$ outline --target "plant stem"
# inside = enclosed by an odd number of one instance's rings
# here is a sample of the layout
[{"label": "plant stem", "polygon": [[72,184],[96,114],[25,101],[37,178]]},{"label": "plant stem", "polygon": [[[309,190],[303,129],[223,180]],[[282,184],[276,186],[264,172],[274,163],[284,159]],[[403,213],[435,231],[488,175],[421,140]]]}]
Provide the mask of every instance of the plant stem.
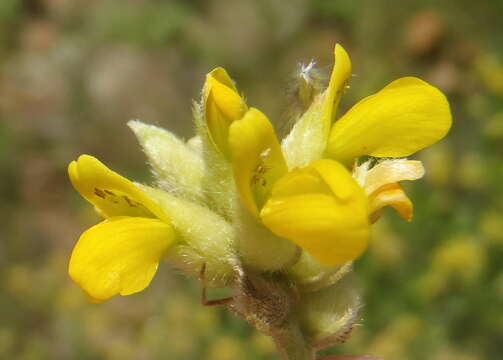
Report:
[{"label": "plant stem", "polygon": [[296,320],[290,318],[284,327],[278,328],[271,335],[274,340],[278,350],[280,352],[282,360],[314,360],[314,352],[310,345],[306,342],[304,337],[300,330]]}]

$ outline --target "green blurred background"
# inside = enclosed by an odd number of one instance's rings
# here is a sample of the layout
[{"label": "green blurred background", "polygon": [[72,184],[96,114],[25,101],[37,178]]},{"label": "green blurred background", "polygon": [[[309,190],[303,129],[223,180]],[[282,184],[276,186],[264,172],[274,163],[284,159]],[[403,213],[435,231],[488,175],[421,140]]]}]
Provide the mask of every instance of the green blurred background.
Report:
[{"label": "green blurred background", "polygon": [[338,0],[180,0],[0,0],[0,10],[0,342],[0,359],[207,359],[211,360],[276,359],[272,343],[243,322],[219,309],[199,306],[199,284],[163,265],[151,286],[144,292],[98,305],[88,304],[82,291],[67,278],[68,257],[80,233],[99,219],[90,206],[71,188],[66,175],[66,165],[82,153],[92,154],[126,176],[141,181],[150,181],[144,155],[124,123],[133,118],[169,128],[187,139],[192,133],[191,99],[197,99],[206,73],[217,65],[226,67],[253,106],[261,108],[280,128],[284,129],[291,101],[289,86],[298,62],[316,59],[321,66],[330,69],[334,42],[342,42],[352,57],[355,76],[342,102],[343,110],[399,76],[416,75],[443,89],[451,103],[455,123],[447,139],[416,156],[426,164],[426,178],[406,186],[416,208],[414,221],[407,224],[390,211],[376,224],[371,248],[355,265],[365,301],[361,324],[347,343],[326,353],[373,353],[387,360],[421,359],[448,360],[500,359],[503,352],[503,129],[503,1]]}]

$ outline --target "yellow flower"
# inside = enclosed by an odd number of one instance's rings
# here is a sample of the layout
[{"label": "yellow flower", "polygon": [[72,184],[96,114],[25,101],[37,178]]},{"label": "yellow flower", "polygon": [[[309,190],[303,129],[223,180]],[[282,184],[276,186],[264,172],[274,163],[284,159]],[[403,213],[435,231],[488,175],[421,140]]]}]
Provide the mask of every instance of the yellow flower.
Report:
[{"label": "yellow flower", "polygon": [[224,304],[263,332],[273,337],[281,353],[290,358],[308,358],[319,349],[339,343],[348,337],[359,315],[360,302],[351,278],[351,263],[367,248],[371,224],[377,220],[383,207],[392,206],[406,221],[412,218],[413,206],[399,182],[421,178],[425,172],[421,162],[402,158],[437,142],[447,133],[452,123],[448,102],[439,90],[419,79],[408,77],[396,80],[375,94],[362,100],[340,118],[336,120],[337,107],[351,77],[352,68],[349,56],[339,44],[334,49],[335,63],[328,86],[324,91],[313,63],[301,68],[297,94],[303,114],[296,113],[294,126],[288,136],[280,142],[269,119],[254,107],[249,108],[225,69],[217,68],[207,75],[200,102],[195,104],[193,113],[198,135],[186,142],[165,129],[135,121],[129,123],[145,153],[155,178],[155,186],[135,184],[109,169],[92,156],[84,155],[69,165],[69,176],[73,185],[106,220],[83,233],[73,251],[69,266],[70,277],[97,303],[118,294],[129,295],[147,287],[163,259],[187,274],[201,278],[204,300],[206,287],[231,287],[233,297],[208,302],[214,304]]},{"label": "yellow flower", "polygon": [[93,301],[97,302],[105,300],[117,294],[127,295],[141,291],[149,284],[156,272],[159,262],[174,242],[175,237],[169,218],[163,210],[137,186],[125,178],[109,169],[95,158],[87,155],[81,155],[78,160],[70,163],[68,171],[71,182],[77,191],[96,208],[106,220],[88,229],[83,233],[73,251],[69,266],[69,273],[72,279],[82,287]]},{"label": "yellow flower", "polygon": [[323,159],[315,161],[308,167],[291,171],[279,180],[273,187],[271,196],[261,211],[260,215],[263,222],[277,235],[290,239],[313,256],[321,263],[327,265],[337,265],[354,259],[360,255],[366,246],[369,233],[367,199],[363,190],[340,163],[332,160]]},{"label": "yellow flower", "polygon": [[356,259],[366,247],[369,233],[369,221],[375,221],[381,208],[388,205],[393,207],[408,221],[412,216],[412,203],[398,183],[403,180],[414,180],[423,176],[424,171],[421,162],[400,159],[383,161],[372,167],[372,161],[353,167],[354,179],[349,171],[356,160],[363,155],[386,158],[407,156],[438,141],[446,135],[452,123],[448,102],[439,90],[419,79],[408,77],[396,80],[377,93],[362,100],[334,123],[335,111],[351,73],[350,59],[344,49],[338,45],[334,48],[336,61],[328,88],[318,96],[281,145],[276,137],[273,127],[265,115],[256,109],[250,108],[241,119],[232,121],[228,128],[228,142],[235,181],[243,205],[260,221],[279,237],[288,239],[309,253],[323,265],[335,265]]},{"label": "yellow flower", "polygon": [[[239,267],[269,272],[281,269],[289,270],[296,282],[303,283],[302,272],[310,279],[319,279],[324,287],[339,276],[334,273],[334,266],[354,260],[366,249],[372,222],[377,221],[381,207],[391,206],[408,221],[412,216],[412,203],[398,183],[404,180],[416,180],[424,175],[421,162],[404,159],[389,159],[407,156],[440,140],[449,130],[451,123],[449,104],[439,90],[419,79],[407,77],[396,80],[377,93],[362,100],[335,122],[337,106],[351,76],[352,67],[348,54],[339,44],[334,49],[335,61],[327,90],[319,91],[319,84],[311,84],[313,65],[302,68],[302,89],[299,93],[305,112],[297,121],[289,135],[280,143],[268,118],[256,108],[248,108],[226,71],[219,67],[207,75],[200,102],[194,110],[198,135],[187,143],[166,130],[136,121],[128,123],[139,140],[152,167],[157,187],[137,185],[109,169],[92,156],[84,155],[69,165],[69,175],[73,185],[106,220],[82,233],[69,263],[69,275],[96,301],[105,300],[117,294],[126,295],[143,290],[151,281],[161,260],[165,258],[188,274],[195,275],[204,267],[207,286],[233,286]],[[371,156],[369,160],[359,164],[360,156]]]},{"label": "yellow flower", "polygon": [[367,200],[363,191],[352,177],[349,171],[336,161],[326,159],[313,162],[308,167],[295,169],[289,172],[273,128],[266,116],[252,107],[243,118],[232,123],[229,133],[229,142],[236,185],[240,193],[242,202],[250,212],[258,218],[275,234],[288,239],[312,254],[322,263],[332,265],[351,260],[358,256],[365,247],[368,235]]}]

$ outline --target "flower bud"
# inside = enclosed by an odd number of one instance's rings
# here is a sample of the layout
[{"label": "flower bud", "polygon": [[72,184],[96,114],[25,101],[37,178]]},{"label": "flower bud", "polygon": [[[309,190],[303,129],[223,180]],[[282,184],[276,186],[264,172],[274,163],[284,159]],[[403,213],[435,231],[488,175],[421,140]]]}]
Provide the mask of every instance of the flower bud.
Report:
[{"label": "flower bud", "polygon": [[229,127],[232,122],[241,118],[248,109],[243,99],[238,93],[236,88],[232,80],[223,68],[216,68],[207,75],[205,84],[203,90],[203,97],[204,113],[209,135],[215,146],[225,157],[229,158],[230,154],[228,144]]}]

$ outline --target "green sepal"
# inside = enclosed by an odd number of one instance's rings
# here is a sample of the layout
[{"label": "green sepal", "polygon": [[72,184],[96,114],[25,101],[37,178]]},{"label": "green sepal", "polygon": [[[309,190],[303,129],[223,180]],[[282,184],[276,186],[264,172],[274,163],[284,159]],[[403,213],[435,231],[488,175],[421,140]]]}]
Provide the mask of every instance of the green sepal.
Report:
[{"label": "green sepal", "polygon": [[321,349],[344,342],[349,336],[354,326],[359,321],[359,311],[361,307],[361,302],[359,294],[355,287],[354,280],[351,276],[346,276],[338,282],[331,286],[316,292],[304,293],[299,304],[299,310],[300,325],[303,333],[307,340],[314,349]]},{"label": "green sepal", "polygon": [[235,231],[231,224],[217,214],[205,207],[193,202],[175,197],[170,194],[158,189],[143,185],[138,185],[162,207],[168,215],[175,230],[180,240],[173,247],[166,259],[170,263],[192,276],[199,276],[202,267],[206,263],[205,278],[205,286],[212,287],[222,287],[231,285],[234,275],[234,266],[237,262],[234,249]]},{"label": "green sepal", "polygon": [[303,251],[298,261],[288,271],[288,275],[292,281],[296,283],[299,289],[304,292],[315,291],[328,287],[334,284],[345,276],[351,273],[352,267],[352,262],[348,262],[337,266],[328,266],[321,264],[312,256],[308,252]]},{"label": "green sepal", "polygon": [[171,132],[156,126],[147,124],[135,120],[127,123],[135,134],[145,153],[159,187],[169,192],[182,198],[198,201],[203,201],[204,195],[201,184],[204,176],[204,165],[203,160],[198,152],[193,149]]},{"label": "green sepal", "polygon": [[235,206],[238,198],[231,165],[229,161],[215,146],[213,142],[210,138],[204,117],[204,112],[201,104],[195,102],[193,105],[193,115],[196,128],[201,144],[202,154],[203,160],[206,165],[205,175],[202,180],[202,186],[207,196],[208,202],[208,206],[229,220],[233,218],[235,213]]},{"label": "green sepal", "polygon": [[267,228],[256,218],[247,211],[243,206],[239,206],[238,215],[236,218],[236,225],[237,237],[236,246],[240,257],[245,265],[259,271],[270,272],[280,270],[285,270],[297,262],[301,252],[299,248],[291,241],[277,236]]},{"label": "green sepal", "polygon": [[311,104],[304,114],[298,120],[288,135],[282,142],[282,150],[289,168],[304,167],[313,161],[321,158],[325,150],[328,139],[328,134],[323,121],[324,97],[325,93],[321,93],[316,96]]}]

